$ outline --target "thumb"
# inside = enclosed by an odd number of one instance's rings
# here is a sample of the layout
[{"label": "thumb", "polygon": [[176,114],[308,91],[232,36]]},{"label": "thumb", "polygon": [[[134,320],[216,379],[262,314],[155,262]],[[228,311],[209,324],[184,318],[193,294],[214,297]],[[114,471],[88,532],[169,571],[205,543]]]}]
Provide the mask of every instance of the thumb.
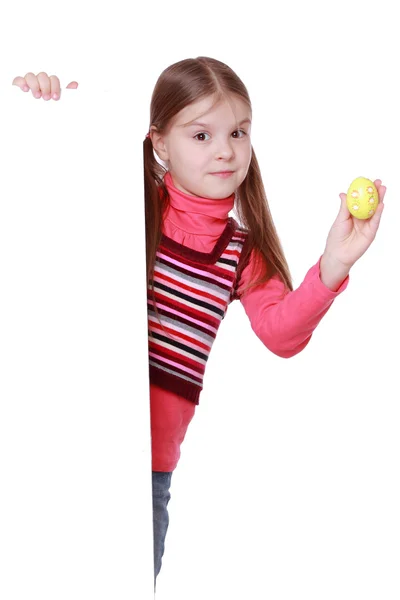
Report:
[{"label": "thumb", "polygon": [[79,84],[75,81],[71,82],[66,86],[66,89],[77,89]]},{"label": "thumb", "polygon": [[338,218],[343,217],[341,218],[347,219],[350,215],[350,213],[347,206],[347,195],[344,193],[340,193],[339,196],[341,200],[341,203],[338,215]]}]

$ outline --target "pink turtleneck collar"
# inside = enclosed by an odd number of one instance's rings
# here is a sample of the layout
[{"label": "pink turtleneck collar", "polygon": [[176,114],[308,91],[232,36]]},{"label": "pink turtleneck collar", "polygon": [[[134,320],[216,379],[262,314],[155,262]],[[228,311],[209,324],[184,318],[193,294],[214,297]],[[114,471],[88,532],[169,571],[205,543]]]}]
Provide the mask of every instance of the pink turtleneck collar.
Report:
[{"label": "pink turtleneck collar", "polygon": [[227,198],[215,200],[207,198],[200,198],[189,195],[177,189],[173,183],[171,175],[168,171],[164,177],[164,181],[169,193],[170,201],[170,205],[164,220],[164,230],[166,235],[174,238],[183,236],[186,240],[181,239],[178,241],[192,247],[196,244],[191,243],[187,238],[193,236],[203,236],[215,238],[221,234],[225,227],[229,216],[229,212],[233,209],[235,195],[233,194]]}]

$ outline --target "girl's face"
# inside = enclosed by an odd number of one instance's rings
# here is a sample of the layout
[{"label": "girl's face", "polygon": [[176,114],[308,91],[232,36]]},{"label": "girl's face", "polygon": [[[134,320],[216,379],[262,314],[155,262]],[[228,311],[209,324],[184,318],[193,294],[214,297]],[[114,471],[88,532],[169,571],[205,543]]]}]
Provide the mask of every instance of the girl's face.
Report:
[{"label": "girl's face", "polygon": [[233,94],[225,100],[219,101],[216,105],[213,97],[208,97],[183,108],[172,120],[165,134],[152,133],[153,145],[158,155],[168,166],[175,187],[189,195],[214,199],[222,199],[231,195],[240,185],[246,176],[251,158],[251,142],[250,138],[251,110],[241,98]]}]

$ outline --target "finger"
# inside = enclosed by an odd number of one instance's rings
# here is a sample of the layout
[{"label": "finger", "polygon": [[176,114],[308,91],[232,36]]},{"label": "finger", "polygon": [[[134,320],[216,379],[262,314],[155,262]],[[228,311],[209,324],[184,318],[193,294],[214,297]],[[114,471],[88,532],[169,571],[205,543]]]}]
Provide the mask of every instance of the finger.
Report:
[{"label": "finger", "polygon": [[79,84],[75,81],[72,82],[67,85],[67,89],[77,89],[77,88]]},{"label": "finger", "polygon": [[381,196],[382,180],[378,179],[377,178],[374,182],[374,184],[378,192],[379,200],[380,202],[381,200]]},{"label": "finger", "polygon": [[50,94],[52,99],[57,100],[60,98],[60,94],[61,90],[60,85],[60,81],[58,77],[54,75],[50,76]]},{"label": "finger", "polygon": [[49,100],[51,97],[51,83],[48,75],[44,72],[40,72],[37,76],[38,82],[39,80],[40,89],[42,94],[42,98],[45,100]]},{"label": "finger", "polygon": [[341,203],[338,215],[338,219],[339,218],[341,217],[345,219],[349,218],[350,214],[350,213],[347,206],[347,195],[344,193],[340,193],[339,196],[341,200]]},{"label": "finger", "polygon": [[29,91],[29,88],[26,81],[23,77],[19,76],[16,76],[11,84],[19,87],[25,92]]},{"label": "finger", "polygon": [[33,73],[29,72],[25,75],[25,80],[29,88],[32,92],[32,95],[36,98],[40,98],[41,94],[39,82],[37,78]]},{"label": "finger", "polygon": [[386,191],[386,186],[383,186],[380,180],[375,180],[374,183],[378,193],[378,197],[379,203],[382,202]]},{"label": "finger", "polygon": [[373,234],[375,236],[379,227],[381,218],[384,208],[384,204],[380,203],[377,208],[376,212],[375,213],[371,218],[369,222],[370,227]]}]

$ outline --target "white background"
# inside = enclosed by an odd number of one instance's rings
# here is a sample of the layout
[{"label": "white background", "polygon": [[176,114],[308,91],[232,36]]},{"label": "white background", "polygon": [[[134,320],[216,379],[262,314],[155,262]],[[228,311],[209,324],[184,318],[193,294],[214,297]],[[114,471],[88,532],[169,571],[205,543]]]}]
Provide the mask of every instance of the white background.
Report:
[{"label": "white background", "polygon": [[[203,3],[195,8],[187,3],[152,3],[133,15],[131,2],[105,5],[36,4],[22,10],[14,3],[6,21],[2,18],[3,85],[29,70],[59,74],[63,86],[75,79],[81,84],[79,91],[65,91],[65,106],[37,101],[15,89],[16,112],[34,105],[42,125],[52,119],[58,160],[50,150],[49,123],[43,133],[35,120],[14,122],[2,111],[1,118],[15,140],[6,155],[12,195],[1,190],[2,215],[16,218],[18,203],[26,240],[35,241],[26,224],[34,217],[36,225],[55,227],[52,198],[68,182],[58,208],[70,228],[74,209],[83,227],[74,226],[82,251],[88,231],[97,251],[84,255],[101,259],[106,254],[97,229],[89,227],[89,212],[78,213],[84,200],[96,222],[108,223],[113,240],[123,240],[113,250],[114,259],[123,257],[126,271],[138,268],[128,256],[130,246],[138,248],[143,217],[138,205],[142,187],[141,143],[147,130],[150,95],[159,73],[171,63],[190,56],[209,55],[228,63],[247,84],[254,107],[252,136],[274,219],[297,287],[323,251],[327,234],[339,208],[339,195],[357,175],[381,179],[387,187],[386,207],[375,243],[353,268],[348,289],[337,299],[303,353],[287,361],[271,354],[254,335],[239,301],[231,305],[211,354],[201,402],[182,448],[182,458],[172,479],[169,529],[163,566],[158,582],[157,600],[241,597],[274,600],[298,598],[396,599],[400,597],[399,443],[400,397],[397,376],[399,321],[396,293],[398,238],[394,229],[399,219],[398,185],[399,93],[397,82],[399,49],[398,26],[392,2],[351,2],[342,3]],[[119,489],[110,466],[102,480],[108,482],[108,511],[102,526],[107,537],[116,511],[128,524],[129,533],[142,515],[143,570],[149,565],[147,514],[149,510],[146,449],[147,415],[143,407],[147,384],[132,386],[129,339],[133,326],[133,297],[141,307],[140,286],[123,282],[108,264],[106,287],[98,272],[86,281],[82,302],[88,315],[90,293],[102,284],[103,322],[97,340],[110,333],[121,297],[125,305],[117,318],[128,323],[119,355],[127,360],[119,397],[125,396],[124,410],[132,419],[132,438],[127,423],[116,417],[111,404],[100,409],[88,401],[84,424],[98,419],[126,443],[125,468],[134,473],[129,492],[135,507],[119,506]],[[123,578],[126,594],[97,591],[106,577],[100,570],[97,581],[82,579],[94,592],[73,597],[135,597],[132,576],[138,572],[126,562]],[[87,122],[90,104],[108,109],[89,120],[98,153],[87,175],[74,154],[91,146]],[[79,429],[81,453],[85,442],[94,446],[98,468],[107,452],[97,429]],[[54,467],[58,483],[74,481],[69,470],[79,465],[78,452]],[[2,407],[17,432],[33,414],[26,399],[24,412]],[[15,282],[12,266],[20,272],[24,264],[18,252],[6,260],[1,252],[2,275]],[[87,119],[62,131],[57,111],[66,113],[67,104]],[[66,440],[69,432],[58,424],[42,403],[46,420],[39,433],[51,429]],[[69,235],[60,221],[48,239],[61,251]],[[118,217],[123,195],[127,214],[133,209],[137,230],[133,239],[129,223]],[[40,329],[25,315],[23,334],[32,346]],[[14,452],[5,477],[10,483],[12,466],[24,477],[21,458]],[[55,311],[47,322],[37,294],[36,310],[42,310],[41,326],[54,333]],[[20,146],[25,176],[9,170]],[[31,165],[43,165],[39,151],[51,168],[40,180]],[[64,254],[58,282],[70,274],[70,256]],[[95,497],[99,478],[86,483],[86,493]],[[1,287],[9,310],[13,309],[9,289]],[[96,173],[102,173],[93,196],[89,191]],[[47,250],[39,244],[33,252],[44,259]],[[82,349],[88,342],[88,328],[82,327]],[[116,356],[100,351],[105,366]],[[76,563],[69,580],[83,576]],[[102,378],[86,378],[95,391]],[[40,526],[50,535],[51,525],[44,518]],[[140,406],[127,400],[132,388]],[[74,188],[78,175],[88,188]],[[35,281],[37,293],[44,288],[44,279]],[[63,336],[76,349],[76,336]],[[16,448],[9,432],[5,447]],[[89,543],[86,529],[78,545]],[[30,368],[31,355],[25,355],[24,368]],[[79,408],[68,393],[71,411]],[[19,509],[7,504],[15,518]],[[143,454],[137,435],[142,431]],[[29,564],[26,553],[19,564]],[[78,547],[70,537],[69,549]]]}]

